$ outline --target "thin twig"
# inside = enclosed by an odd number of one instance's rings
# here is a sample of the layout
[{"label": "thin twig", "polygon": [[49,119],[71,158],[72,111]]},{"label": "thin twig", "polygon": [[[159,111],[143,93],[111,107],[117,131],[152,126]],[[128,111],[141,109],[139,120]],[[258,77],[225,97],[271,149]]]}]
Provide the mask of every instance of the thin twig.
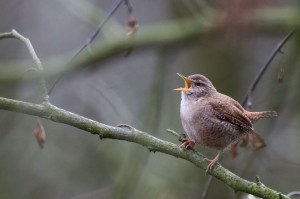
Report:
[{"label": "thin twig", "polygon": [[289,193],[286,195],[289,197],[297,196],[300,196],[300,191],[294,191]]},{"label": "thin twig", "polygon": [[165,129],[167,130],[165,131],[170,133],[179,139],[181,136],[181,135],[176,132],[175,131],[170,129]]},{"label": "thin twig", "polygon": [[201,195],[201,198],[204,199],[207,197],[208,191],[210,186],[212,182],[213,177],[212,176],[208,176],[208,178],[205,183],[203,191]]},{"label": "thin twig", "polygon": [[124,0],[125,2],[126,7],[127,5],[128,10],[128,14],[131,15],[133,11],[133,8],[131,3],[130,0]]},{"label": "thin twig", "polygon": [[[91,35],[86,42],[75,54],[75,55],[71,58],[70,63],[85,49],[91,44],[98,35],[102,29],[103,27],[113,15],[115,13],[125,0],[119,0],[119,1],[112,9],[107,15],[104,19],[99,25],[95,32]],[[54,82],[50,89],[49,88],[48,95],[50,95],[51,94],[54,88],[57,84],[62,78],[65,75],[60,75]]]},{"label": "thin twig", "polygon": [[44,70],[43,66],[34,49],[29,39],[25,37],[13,29],[11,32],[4,33],[0,34],[0,39],[14,38],[17,39],[23,43],[26,47],[28,49],[29,53],[33,60],[36,66],[36,70],[39,72],[40,78],[40,85],[42,101],[44,103],[49,103],[49,99],[47,89],[46,82],[43,74]]},{"label": "thin twig", "polygon": [[13,38],[15,37],[13,36],[12,32],[7,32],[5,33],[1,33],[0,36],[0,40],[4,39]]},{"label": "thin twig", "polygon": [[261,79],[266,70],[270,65],[273,60],[280,51],[281,53],[281,49],[284,45],[294,33],[296,31],[294,30],[293,30],[287,34],[277,45],[275,49],[273,51],[270,56],[267,60],[265,64],[261,67],[255,78],[251,84],[248,90],[247,94],[244,99],[241,105],[247,108],[250,108],[252,104],[252,95],[257,85]]}]

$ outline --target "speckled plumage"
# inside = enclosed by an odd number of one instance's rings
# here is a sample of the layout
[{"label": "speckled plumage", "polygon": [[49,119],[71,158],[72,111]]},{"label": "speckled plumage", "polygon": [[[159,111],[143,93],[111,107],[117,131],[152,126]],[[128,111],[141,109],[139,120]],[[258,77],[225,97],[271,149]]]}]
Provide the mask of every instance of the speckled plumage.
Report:
[{"label": "speckled plumage", "polygon": [[[226,95],[219,93],[212,84],[209,79],[202,75],[198,74],[189,76],[187,78],[179,74],[183,78],[186,83],[186,87],[184,88],[176,89],[182,91],[180,110],[180,114],[183,127],[188,137],[187,143],[182,143],[184,147],[194,146],[194,144],[200,144],[200,145],[220,150],[220,152],[214,160],[212,160],[212,165],[207,169],[211,169],[218,160],[219,157],[223,150],[241,139],[245,134],[255,134],[253,126],[253,123],[259,119],[265,117],[272,117],[276,116],[276,112],[272,111],[256,112],[250,112],[245,110],[237,101]],[[190,143],[195,143],[191,145]]]}]

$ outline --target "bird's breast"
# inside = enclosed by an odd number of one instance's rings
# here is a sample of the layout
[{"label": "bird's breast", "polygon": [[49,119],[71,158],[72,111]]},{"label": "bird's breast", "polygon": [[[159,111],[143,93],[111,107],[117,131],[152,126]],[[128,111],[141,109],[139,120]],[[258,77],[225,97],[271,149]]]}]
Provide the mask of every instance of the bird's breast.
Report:
[{"label": "bird's breast", "polygon": [[193,140],[197,143],[201,143],[201,133],[203,130],[203,123],[205,123],[205,119],[208,115],[205,115],[205,106],[199,100],[197,101],[190,99],[185,98],[183,97],[181,101],[180,110],[180,114],[183,128],[189,138]]}]

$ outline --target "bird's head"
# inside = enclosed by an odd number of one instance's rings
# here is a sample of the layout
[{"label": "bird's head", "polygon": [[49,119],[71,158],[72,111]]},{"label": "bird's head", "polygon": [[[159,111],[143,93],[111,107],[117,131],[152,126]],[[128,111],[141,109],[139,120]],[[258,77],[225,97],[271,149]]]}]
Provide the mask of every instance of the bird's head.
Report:
[{"label": "bird's head", "polygon": [[208,78],[200,74],[196,74],[186,77],[178,73],[177,73],[184,81],[185,83],[185,87],[183,88],[178,88],[173,90],[175,90],[182,91],[183,95],[185,95],[198,98],[201,97],[208,95],[216,91],[215,87],[213,85]]}]

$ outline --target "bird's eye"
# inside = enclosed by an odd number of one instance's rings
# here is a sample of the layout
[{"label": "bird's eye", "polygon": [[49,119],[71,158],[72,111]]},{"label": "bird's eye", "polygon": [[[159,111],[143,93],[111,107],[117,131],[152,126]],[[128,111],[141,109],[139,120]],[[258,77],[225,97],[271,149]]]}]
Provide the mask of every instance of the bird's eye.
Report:
[{"label": "bird's eye", "polygon": [[200,82],[195,82],[194,85],[200,87],[200,86],[204,86],[204,83]]}]

